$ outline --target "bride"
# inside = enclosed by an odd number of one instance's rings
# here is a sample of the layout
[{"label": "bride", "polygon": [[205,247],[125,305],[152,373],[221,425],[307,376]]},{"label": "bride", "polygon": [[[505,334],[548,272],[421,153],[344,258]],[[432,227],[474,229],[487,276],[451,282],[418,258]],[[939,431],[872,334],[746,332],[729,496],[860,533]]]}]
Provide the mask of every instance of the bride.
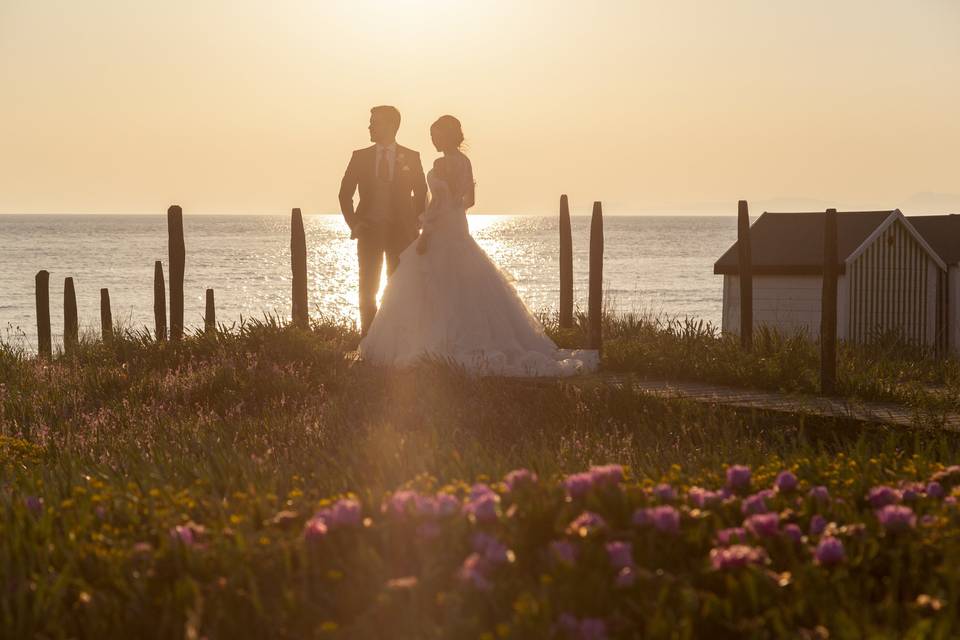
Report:
[{"label": "bride", "polygon": [[597,368],[597,352],[560,350],[545,334],[543,328],[524,304],[507,278],[474,240],[468,230],[466,210],[474,205],[474,182],[471,161],[460,151],[464,138],[459,120],[446,114],[431,125],[431,138],[436,149],[442,153],[426,176],[432,198],[421,219],[422,235],[400,255],[399,264],[387,284],[379,310],[359,348],[361,359],[375,364],[406,367],[426,357],[448,360],[475,374],[514,376],[567,376]]}]

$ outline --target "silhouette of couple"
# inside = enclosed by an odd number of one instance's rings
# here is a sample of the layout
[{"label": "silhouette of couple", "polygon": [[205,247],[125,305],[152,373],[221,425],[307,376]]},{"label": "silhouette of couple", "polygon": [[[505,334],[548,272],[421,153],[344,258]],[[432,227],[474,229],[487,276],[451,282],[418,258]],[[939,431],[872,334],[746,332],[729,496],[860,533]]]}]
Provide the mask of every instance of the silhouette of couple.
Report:
[{"label": "silhouette of couple", "polygon": [[[425,177],[418,153],[395,142],[402,116],[394,106],[379,106],[371,109],[369,132],[373,145],[353,152],[342,181],[339,196],[342,214],[357,242],[359,269],[359,302],[362,336],[359,349],[362,360],[386,366],[407,367],[425,358],[443,359],[478,375],[537,376],[571,375],[597,367],[597,352],[560,350],[545,334],[542,326],[522,302],[509,280],[470,236],[465,210],[475,205],[475,186],[471,162],[461,150],[464,138],[460,121],[450,115],[441,116],[430,128],[432,143],[441,154]],[[376,298],[385,261],[388,279],[379,311]],[[354,208],[354,195],[359,190],[359,202]]]}]

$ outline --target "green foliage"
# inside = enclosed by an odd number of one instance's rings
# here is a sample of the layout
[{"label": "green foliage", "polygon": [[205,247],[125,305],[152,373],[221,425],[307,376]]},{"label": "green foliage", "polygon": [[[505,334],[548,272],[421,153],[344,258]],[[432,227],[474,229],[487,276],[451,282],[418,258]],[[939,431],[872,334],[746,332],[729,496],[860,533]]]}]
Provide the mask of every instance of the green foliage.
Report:
[{"label": "green foliage", "polygon": [[[873,484],[923,479],[957,459],[960,442],[951,434],[870,429],[828,420],[749,415],[684,402],[652,399],[587,381],[570,383],[472,378],[437,362],[404,372],[379,371],[346,357],[360,339],[351,325],[320,321],[304,332],[269,318],[170,343],[123,331],[108,345],[85,341],[76,355],[46,362],[0,347],[0,609],[0,637],[414,638],[549,637],[561,613],[606,618],[613,637],[815,637],[820,624],[835,637],[952,637],[955,633],[958,565],[957,510],[925,501],[917,512],[937,519],[894,544],[881,533],[862,498]],[[809,551],[770,548],[771,564],[728,574],[710,570],[706,560],[715,530],[743,519],[734,506],[700,516],[683,506],[683,539],[668,542],[629,524],[631,509],[649,504],[652,483],[720,487],[724,466],[732,461],[753,465],[756,487],[768,486],[778,469],[793,468],[804,486],[823,484],[844,501],[823,512],[840,526],[866,523],[869,536],[847,544],[849,564],[829,571],[810,562]],[[499,519],[484,529],[508,545],[515,558],[496,579],[493,593],[471,590],[456,577],[479,525],[461,517],[443,521],[438,538],[422,537],[419,524],[387,520],[379,509],[398,487],[465,498],[473,481],[495,481],[517,466],[537,471],[542,482],[522,498],[499,492]],[[543,549],[587,506],[619,524],[616,532],[582,543],[587,562],[571,569],[551,564]],[[610,461],[629,467],[632,477],[622,495],[587,497],[588,503],[567,502],[555,478]],[[316,512],[344,494],[356,497],[370,523],[356,531],[334,531],[317,544],[307,544],[303,527]],[[613,538],[632,540],[641,571],[633,591],[616,591],[600,544]],[[638,321],[609,319],[608,361],[616,363],[616,344],[669,340]],[[699,362],[706,337],[674,336],[679,354]],[[805,527],[813,505],[775,505]],[[804,347],[798,342],[791,357],[803,361]]]}]

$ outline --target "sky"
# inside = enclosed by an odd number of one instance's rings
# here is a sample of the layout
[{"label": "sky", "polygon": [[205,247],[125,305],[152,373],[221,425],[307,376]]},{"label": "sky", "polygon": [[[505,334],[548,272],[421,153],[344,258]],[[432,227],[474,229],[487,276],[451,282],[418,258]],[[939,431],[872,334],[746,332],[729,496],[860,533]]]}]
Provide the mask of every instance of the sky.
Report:
[{"label": "sky", "polygon": [[337,213],[337,187],[352,150],[369,145],[366,127],[371,105],[394,104],[404,114],[398,141],[421,152],[428,169],[435,155],[427,132],[433,119],[449,112],[462,121],[478,184],[477,213],[551,213],[563,192],[569,194],[573,213],[588,213],[595,199],[611,214],[735,213],[737,199],[750,200],[752,210],[901,208],[906,213],[960,212],[960,0],[736,0],[718,1],[416,0],[165,0],[0,0],[0,213],[163,213],[171,203],[181,204],[186,213],[287,213],[295,206],[307,213]]}]

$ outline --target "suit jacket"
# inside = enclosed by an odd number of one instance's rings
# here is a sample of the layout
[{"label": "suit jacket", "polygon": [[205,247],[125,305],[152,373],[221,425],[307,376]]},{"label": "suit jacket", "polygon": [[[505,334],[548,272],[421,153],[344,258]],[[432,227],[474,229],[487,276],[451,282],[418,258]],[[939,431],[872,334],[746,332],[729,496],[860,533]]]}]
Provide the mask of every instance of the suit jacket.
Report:
[{"label": "suit jacket", "polygon": [[[419,153],[397,144],[393,179],[391,183],[391,211],[385,234],[386,249],[399,253],[417,237],[419,229],[419,218],[425,209],[427,188]],[[376,185],[376,144],[366,148],[354,151],[341,183],[339,197],[342,214],[351,230],[351,238],[357,238],[356,229],[359,222],[364,221],[374,224],[368,216],[368,208],[373,198],[373,191]],[[353,195],[359,189],[359,202],[354,210]]]}]

